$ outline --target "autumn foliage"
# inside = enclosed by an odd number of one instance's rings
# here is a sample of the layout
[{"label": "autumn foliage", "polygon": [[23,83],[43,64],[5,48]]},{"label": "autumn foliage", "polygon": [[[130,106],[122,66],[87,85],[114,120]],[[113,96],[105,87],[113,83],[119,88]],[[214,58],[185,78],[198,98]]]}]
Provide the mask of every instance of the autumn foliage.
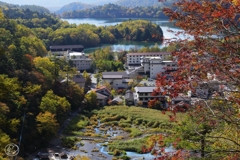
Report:
[{"label": "autumn foliage", "polygon": [[[171,73],[173,79],[167,79],[167,77],[162,75],[158,75],[156,84],[158,88],[153,94],[157,95],[163,94],[160,91],[164,90],[165,94],[171,98],[187,93],[191,91],[192,95],[197,95],[198,99],[193,102],[189,114],[189,121],[193,127],[183,129],[186,126],[182,126],[182,131],[178,136],[189,142],[195,141],[195,145],[199,153],[199,156],[214,159],[238,159],[240,155],[240,143],[239,139],[240,135],[240,95],[239,91],[240,87],[240,0],[179,0],[172,4],[172,7],[167,7],[163,9],[164,13],[174,22],[176,26],[183,30],[176,33],[176,37],[182,34],[186,36],[184,39],[178,38],[167,42],[170,44],[177,43],[181,48],[173,52],[173,60],[178,61],[178,71]],[[203,89],[207,89],[207,93],[199,93],[198,92]],[[158,0],[164,3],[168,0]],[[185,136],[187,132],[192,135]]]}]

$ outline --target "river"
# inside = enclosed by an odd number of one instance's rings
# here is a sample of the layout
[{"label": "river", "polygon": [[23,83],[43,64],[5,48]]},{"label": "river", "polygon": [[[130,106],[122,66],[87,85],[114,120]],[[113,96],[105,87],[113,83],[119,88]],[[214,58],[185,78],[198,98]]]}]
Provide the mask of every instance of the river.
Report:
[{"label": "river", "polygon": [[[143,47],[151,47],[157,44],[159,48],[163,48],[167,45],[161,42],[155,43],[157,42],[141,42],[125,40],[120,40],[114,44],[106,44],[96,47],[89,48],[85,48],[84,51],[86,53],[91,53],[100,48],[109,46],[110,47],[115,51],[128,51],[131,49],[139,49]],[[129,20],[129,18],[98,18],[100,19],[92,18],[83,18],[79,19],[61,19],[67,21],[72,24],[77,24],[77,25],[86,23],[91,24],[98,26],[106,26],[115,25],[121,23],[121,22]],[[185,35],[175,36],[175,33],[170,32],[167,30],[171,30],[175,32],[182,31],[182,30],[175,27],[173,22],[169,22],[168,20],[163,20],[155,18],[144,18],[142,19],[147,20],[157,24],[162,28],[165,40],[166,39],[177,38],[186,39]],[[135,17],[130,19],[135,20]]]}]

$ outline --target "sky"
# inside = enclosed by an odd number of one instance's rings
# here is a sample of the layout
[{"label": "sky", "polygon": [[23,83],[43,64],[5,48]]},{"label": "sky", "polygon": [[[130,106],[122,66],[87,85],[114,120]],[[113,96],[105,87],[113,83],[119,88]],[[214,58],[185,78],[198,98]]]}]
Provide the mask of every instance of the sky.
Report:
[{"label": "sky", "polygon": [[74,2],[81,2],[83,3],[94,4],[106,1],[110,2],[114,2],[118,0],[0,0],[0,1],[12,4],[25,5],[37,5],[47,7],[61,7],[67,4]]}]

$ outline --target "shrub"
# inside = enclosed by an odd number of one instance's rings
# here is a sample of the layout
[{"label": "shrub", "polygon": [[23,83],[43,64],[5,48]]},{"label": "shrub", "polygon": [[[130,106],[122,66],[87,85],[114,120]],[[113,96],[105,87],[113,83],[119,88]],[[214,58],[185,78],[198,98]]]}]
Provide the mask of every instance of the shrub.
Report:
[{"label": "shrub", "polygon": [[116,156],[120,156],[121,155],[121,151],[117,149],[116,148],[113,152],[113,155]]}]

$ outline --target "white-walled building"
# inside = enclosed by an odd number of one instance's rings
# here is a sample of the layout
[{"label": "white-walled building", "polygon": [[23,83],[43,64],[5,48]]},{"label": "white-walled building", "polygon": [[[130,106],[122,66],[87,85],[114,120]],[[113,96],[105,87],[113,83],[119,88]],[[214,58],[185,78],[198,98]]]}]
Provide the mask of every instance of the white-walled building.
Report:
[{"label": "white-walled building", "polygon": [[151,100],[155,100],[153,99],[158,98],[158,100],[162,103],[163,107],[168,107],[168,105],[167,105],[165,96],[160,95],[158,96],[154,96],[152,95],[153,91],[157,88],[154,86],[145,86],[139,87],[139,86],[134,88],[135,92],[134,94],[134,98],[135,106],[138,102],[142,102],[144,106],[145,105],[148,105],[148,102]]},{"label": "white-walled building", "polygon": [[134,80],[131,79],[138,77],[136,76],[139,75],[135,72],[124,71],[122,72],[102,72],[102,78],[103,82],[109,82],[107,83],[111,84],[112,88],[117,89],[125,89],[129,88],[129,87],[128,83]]},{"label": "white-walled building", "polygon": [[67,60],[72,62],[73,66],[77,68],[79,70],[87,70],[91,69],[92,65],[92,59],[88,58],[89,57],[85,55],[83,51],[84,49],[85,48],[81,45],[60,45],[58,46],[50,46],[50,49],[52,56],[56,56],[56,58],[65,58]]},{"label": "white-walled building", "polygon": [[71,52],[70,54],[69,52],[67,59],[71,61],[72,61],[73,66],[77,68],[79,70],[87,70],[91,69],[92,65],[92,59],[88,58],[83,52]]},{"label": "white-walled building", "polygon": [[155,79],[157,75],[158,74],[162,72],[164,72],[168,70],[173,71],[177,70],[177,64],[175,62],[171,61],[163,61],[161,57],[145,57],[141,58],[141,66],[143,67],[143,71],[145,74],[149,73],[149,77],[153,79]]},{"label": "white-walled building", "polygon": [[168,59],[171,55],[171,53],[169,52],[148,52],[144,53],[131,53],[127,54],[127,66],[137,66],[141,65],[141,58],[148,57],[161,57],[163,59]]}]

